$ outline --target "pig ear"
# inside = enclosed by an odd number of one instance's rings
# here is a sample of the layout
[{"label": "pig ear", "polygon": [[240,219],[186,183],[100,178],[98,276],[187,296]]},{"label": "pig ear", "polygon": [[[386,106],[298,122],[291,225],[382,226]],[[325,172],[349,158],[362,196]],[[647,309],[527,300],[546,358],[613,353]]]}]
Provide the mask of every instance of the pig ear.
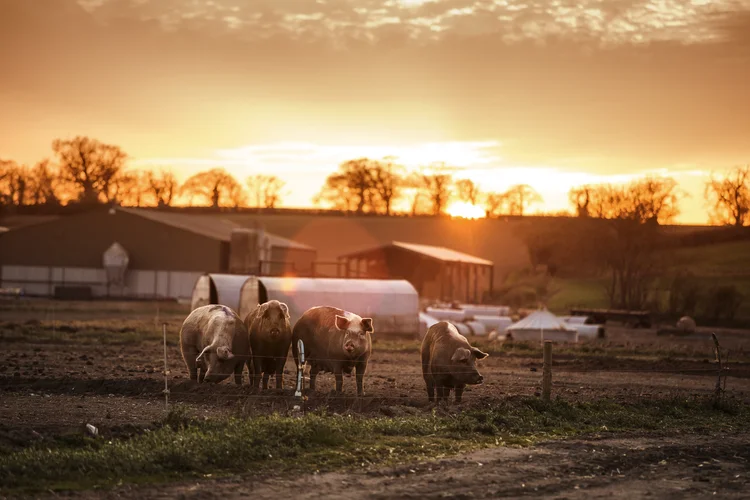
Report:
[{"label": "pig ear", "polygon": [[229,348],[224,346],[220,346],[222,347],[217,348],[217,355],[220,359],[225,360],[229,360],[233,358],[234,358],[234,356],[231,352]]},{"label": "pig ear", "polygon": [[471,353],[478,359],[484,359],[484,358],[489,356],[489,354],[482,351],[476,348],[472,348]]},{"label": "pig ear", "polygon": [[361,321],[363,331],[373,333],[374,331],[372,318],[362,318],[362,323]]},{"label": "pig ear", "polygon": [[466,360],[470,357],[471,353],[468,349],[459,347],[455,351],[451,359],[452,362],[457,362],[461,361]]},{"label": "pig ear", "polygon": [[196,360],[197,363],[200,363],[208,352],[210,352],[210,350],[212,346],[210,345],[208,346],[206,346],[197,357]]},{"label": "pig ear", "polygon": [[289,316],[289,312],[288,307],[284,302],[280,303],[280,307],[285,316]]},{"label": "pig ear", "polygon": [[347,330],[350,322],[348,319],[342,316],[336,314],[335,319],[335,325],[337,329],[342,330]]}]

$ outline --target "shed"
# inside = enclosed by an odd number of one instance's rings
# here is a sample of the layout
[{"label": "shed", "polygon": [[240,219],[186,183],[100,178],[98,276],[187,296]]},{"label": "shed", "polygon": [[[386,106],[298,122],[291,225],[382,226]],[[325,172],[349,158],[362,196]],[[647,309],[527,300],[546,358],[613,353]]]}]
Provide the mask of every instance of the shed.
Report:
[{"label": "shed", "polygon": [[568,325],[546,309],[540,309],[530,314],[507,328],[506,333],[511,335],[514,340],[523,341],[540,341],[549,340],[557,342],[577,342],[578,333],[575,329]]},{"label": "shed", "polygon": [[447,301],[481,302],[485,293],[492,293],[494,262],[448,248],[404,242],[394,241],[388,244],[339,256],[339,261],[345,263],[346,276],[373,278],[402,279],[408,280],[416,289],[422,297]]},{"label": "shed", "polygon": [[407,280],[396,280],[275,277],[260,277],[245,275],[227,275],[207,274],[198,279],[193,293],[192,308],[211,303],[224,304],[235,309],[243,319],[255,305],[276,299],[288,305],[292,324],[296,322],[307,309],[316,306],[327,305],[337,307],[367,317],[373,317],[376,332],[406,334],[416,336],[419,331],[419,297],[416,290]]}]

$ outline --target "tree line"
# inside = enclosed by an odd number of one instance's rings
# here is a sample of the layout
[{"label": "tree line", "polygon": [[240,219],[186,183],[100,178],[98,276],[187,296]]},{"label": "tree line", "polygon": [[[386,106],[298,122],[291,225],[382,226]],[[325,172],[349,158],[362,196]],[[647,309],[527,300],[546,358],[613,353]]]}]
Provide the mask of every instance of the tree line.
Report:
[{"label": "tree line", "polygon": [[[214,168],[197,173],[180,183],[170,169],[134,170],[126,167],[128,156],[120,147],[82,136],[52,142],[53,159],[44,159],[32,167],[0,159],[0,208],[33,205],[59,206],[69,204],[117,203],[122,205],[164,207],[176,204],[217,207],[242,207],[275,208],[282,203],[286,183],[274,175],[256,174],[241,182],[223,168]],[[396,207],[408,207],[408,214],[444,214],[451,202],[457,201],[483,208],[487,217],[522,216],[533,206],[543,201],[540,195],[527,184],[514,185],[504,192],[484,192],[472,180],[455,176],[458,169],[442,163],[435,163],[416,170],[408,170],[391,158],[377,159],[359,158],[343,162],[336,171],[328,176],[314,200],[315,205],[361,214],[367,213],[391,215]],[[649,177],[630,184],[608,184],[586,185],[571,189],[569,199],[576,216],[590,218],[643,220],[659,224],[673,220],[679,213],[679,202],[685,196],[672,177]],[[706,183],[704,196],[710,207],[710,221],[715,224],[742,226],[750,223],[750,166],[735,167],[724,177],[713,177]]]},{"label": "tree line", "polygon": [[259,174],[247,178],[244,185],[223,168],[214,168],[197,173],[181,183],[170,169],[148,170],[136,170],[125,167],[128,156],[120,147],[82,136],[67,140],[55,140],[52,144],[53,160],[45,159],[31,167],[9,160],[0,159],[0,208],[42,205],[53,207],[71,204],[92,205],[110,203],[139,207],[165,207],[174,205],[178,199],[190,205],[197,204],[215,207],[245,207],[274,208],[280,204],[285,183],[275,176]]}]

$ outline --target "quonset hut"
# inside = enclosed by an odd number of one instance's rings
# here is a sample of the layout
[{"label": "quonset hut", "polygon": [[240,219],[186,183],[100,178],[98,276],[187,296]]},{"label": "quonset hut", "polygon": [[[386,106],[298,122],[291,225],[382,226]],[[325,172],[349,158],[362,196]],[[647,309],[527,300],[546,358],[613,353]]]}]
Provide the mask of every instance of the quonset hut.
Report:
[{"label": "quonset hut", "polygon": [[198,279],[195,285],[191,304],[192,309],[208,304],[223,304],[234,308],[243,319],[257,304],[273,300],[278,300],[288,305],[293,325],[306,310],[312,307],[325,305],[337,307],[373,319],[376,333],[393,333],[417,336],[419,331],[419,297],[415,288],[406,280],[347,279],[327,278],[261,277],[246,275],[206,274]]}]

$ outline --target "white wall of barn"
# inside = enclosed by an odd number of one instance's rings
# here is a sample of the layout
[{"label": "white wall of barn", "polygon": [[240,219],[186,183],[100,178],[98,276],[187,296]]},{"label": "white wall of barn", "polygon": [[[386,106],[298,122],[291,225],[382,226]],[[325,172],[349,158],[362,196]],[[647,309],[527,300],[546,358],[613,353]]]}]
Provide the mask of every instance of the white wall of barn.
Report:
[{"label": "white wall of barn", "polygon": [[197,279],[204,273],[196,272],[162,271],[154,270],[126,270],[124,287],[111,286],[107,291],[106,271],[102,268],[45,267],[41,266],[19,266],[5,265],[0,268],[0,288],[21,288],[25,295],[40,296],[53,296],[55,286],[90,286],[94,297],[155,298],[190,299]]}]

